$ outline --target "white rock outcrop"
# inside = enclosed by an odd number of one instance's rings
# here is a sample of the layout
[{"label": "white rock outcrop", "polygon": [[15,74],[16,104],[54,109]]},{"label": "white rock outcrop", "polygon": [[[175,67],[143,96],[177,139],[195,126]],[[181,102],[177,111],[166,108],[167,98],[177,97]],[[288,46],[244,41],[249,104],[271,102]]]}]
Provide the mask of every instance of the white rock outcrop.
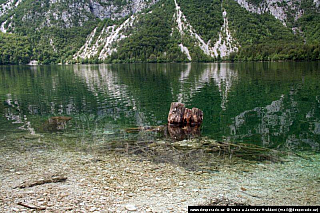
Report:
[{"label": "white rock outcrop", "polygon": [[230,31],[227,17],[227,12],[225,11],[223,11],[224,24],[223,25],[221,28],[218,41],[214,44],[213,48],[214,54],[217,58],[218,55],[223,58],[230,55],[233,52],[237,52],[239,44],[236,41],[232,36]]},{"label": "white rock outcrop", "polygon": [[[33,22],[33,20],[40,20],[41,22],[38,28],[40,29],[46,27],[58,27],[69,28],[77,26],[83,26],[85,22],[91,20],[96,17],[102,20],[107,19],[120,19],[129,15],[137,13],[156,3],[159,0],[128,0],[125,4],[121,3],[121,4],[114,1],[106,0],[84,0],[80,1],[70,0],[51,0],[47,2],[40,1],[41,10],[34,11],[32,8],[34,7],[33,2],[31,5],[30,10],[25,10],[21,21],[26,22]],[[8,13],[20,5],[23,0],[9,0],[4,3],[0,4],[0,17]]]},{"label": "white rock outcrop", "polygon": [[[91,34],[87,37],[87,41],[73,57],[75,59],[79,58],[83,59],[97,57],[102,60],[106,59],[109,56],[115,51],[117,51],[116,47],[113,45],[127,37],[125,34],[125,30],[132,27],[136,19],[135,15],[130,17],[119,26],[115,25],[106,27],[105,26],[99,35],[96,27]],[[95,42],[94,41],[94,37],[98,36]]]},{"label": "white rock outcrop", "polygon": [[[180,6],[178,5],[176,0],[174,0],[175,6],[175,10],[174,19],[177,25],[177,28],[182,37],[185,35],[191,36],[196,42],[196,45],[207,55],[213,58],[218,56],[223,57],[230,55],[230,53],[238,51],[238,46],[239,46],[235,40],[232,36],[228,26],[228,22],[227,15],[226,11],[223,11],[224,24],[221,28],[218,41],[213,45],[211,41],[205,42],[202,38],[196,31],[193,26],[189,23],[187,19],[181,10]],[[180,44],[181,51],[186,54],[189,60],[191,60],[191,56],[190,56],[188,48],[184,45]]]},{"label": "white rock outcrop", "polygon": [[7,12],[17,7],[22,1],[23,0],[17,0],[19,1],[13,0],[10,0],[6,1],[7,2],[1,4],[0,7],[0,17],[6,14],[7,14]]},{"label": "white rock outcrop", "polygon": [[[235,0],[237,3],[248,11],[254,13],[261,14],[265,13],[269,13],[277,19],[281,21],[284,25],[286,25],[287,17],[288,17],[288,13],[292,14],[293,11],[295,19],[296,20],[303,15],[303,11],[300,6],[301,6],[301,0],[294,0],[290,1],[286,0],[266,0],[257,5],[249,3],[247,0]],[[315,4],[317,3],[315,2],[320,0],[314,0]]]},{"label": "white rock outcrop", "polygon": [[6,21],[2,23],[1,23],[0,27],[0,31],[3,33],[6,33],[7,31],[6,27],[5,29],[5,24],[8,22]]}]

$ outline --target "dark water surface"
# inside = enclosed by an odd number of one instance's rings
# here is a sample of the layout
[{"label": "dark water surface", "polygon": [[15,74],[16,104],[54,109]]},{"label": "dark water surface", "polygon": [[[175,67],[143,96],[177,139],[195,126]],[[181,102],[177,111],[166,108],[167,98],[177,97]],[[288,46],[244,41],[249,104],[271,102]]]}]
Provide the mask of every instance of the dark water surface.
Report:
[{"label": "dark water surface", "polygon": [[[64,134],[71,137],[101,135],[105,137],[127,137],[126,128],[165,125],[171,102],[179,101],[185,103],[187,107],[198,107],[204,111],[204,122],[201,129],[201,135],[218,140],[251,143],[270,148],[308,150],[320,151],[320,62],[275,62],[274,63],[196,64],[135,64],[113,65],[81,65],[59,66],[0,66],[0,140],[10,135],[23,134],[41,134],[45,137],[51,137],[55,135]],[[55,116],[67,116],[73,119],[55,130],[47,127],[49,118]]]}]

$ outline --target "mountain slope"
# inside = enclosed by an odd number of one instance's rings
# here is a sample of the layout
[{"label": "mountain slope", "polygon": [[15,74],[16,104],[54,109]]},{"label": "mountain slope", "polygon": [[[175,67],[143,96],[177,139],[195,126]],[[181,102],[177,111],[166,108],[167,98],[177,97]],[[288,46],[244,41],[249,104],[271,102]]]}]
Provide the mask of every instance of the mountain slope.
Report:
[{"label": "mountain slope", "polygon": [[[69,28],[79,26],[83,26],[85,22],[97,19],[103,20],[108,19],[115,20],[120,19],[131,14],[137,13],[155,3],[158,0],[123,0],[125,1],[118,0],[114,1],[102,0],[44,0],[9,0],[0,5],[0,17],[3,22],[4,18],[6,27],[10,27],[11,32],[22,30],[20,28],[25,26],[37,28],[37,29],[45,27],[56,27]],[[7,30],[9,29],[3,28]]]},{"label": "mountain slope", "polygon": [[[186,61],[188,60],[207,61],[213,58],[228,56],[232,52],[237,52],[238,45],[234,40],[228,27],[228,20],[226,12],[219,3],[218,9],[209,12],[208,17],[212,20],[217,20],[222,23],[214,24],[210,32],[203,30],[203,35],[198,34],[198,30],[202,28],[200,24],[193,26],[182,11],[179,4],[176,0],[172,1],[162,1],[162,4],[157,4],[151,10],[136,16],[132,16],[125,21],[118,27],[118,31],[110,30],[117,26],[105,27],[95,43],[92,43],[93,37],[96,33],[96,28],[89,36],[86,43],[74,57],[83,59],[96,57],[101,60],[104,60],[110,56],[110,59],[137,61]],[[197,15],[207,8],[203,6]],[[209,5],[213,5],[210,1],[206,1]],[[122,33],[124,27],[127,34]],[[106,29],[110,35],[105,35]],[[201,3],[194,1],[195,5]],[[218,0],[214,2],[218,5]],[[110,49],[112,46],[117,48]]]},{"label": "mountain slope", "polygon": [[[187,1],[181,0],[168,0],[160,2],[147,12],[129,18],[119,26],[117,33],[112,33],[108,36],[100,34],[96,31],[88,37],[87,42],[73,59],[87,59],[106,60],[106,62],[119,61],[131,62],[144,61],[154,62],[169,61],[206,61],[233,56],[239,52],[237,59],[263,60],[277,59],[279,51],[274,48],[281,44],[282,47],[288,45],[292,54],[282,59],[298,59],[295,55],[297,51],[291,44],[295,44],[301,49],[305,41],[310,41],[305,51],[312,51],[314,43],[320,43],[317,35],[320,31],[313,27],[318,25],[319,9],[314,2],[299,0],[287,3],[280,0],[266,1],[224,0],[223,2],[215,0],[191,0]],[[97,33],[100,39],[93,44],[90,38]],[[262,53],[252,48],[257,45],[262,49],[269,50]],[[307,17],[311,16],[313,22],[309,21],[303,22]],[[320,58],[316,52],[310,59]],[[247,54],[248,51],[257,52],[257,55]],[[125,26],[125,33],[120,33]],[[134,19],[134,23],[128,20]],[[276,50],[272,53],[272,47]]]},{"label": "mountain slope", "polygon": [[281,0],[138,0],[47,0],[43,1],[19,0],[0,1],[0,30],[4,33],[13,33],[26,38],[30,40],[32,52],[28,55],[30,59],[38,60],[43,63],[74,62],[86,63],[107,62],[154,62],[177,61],[210,61],[223,59],[240,60],[312,59],[320,59],[318,52],[320,40],[320,4],[318,0],[295,0],[291,1]]}]

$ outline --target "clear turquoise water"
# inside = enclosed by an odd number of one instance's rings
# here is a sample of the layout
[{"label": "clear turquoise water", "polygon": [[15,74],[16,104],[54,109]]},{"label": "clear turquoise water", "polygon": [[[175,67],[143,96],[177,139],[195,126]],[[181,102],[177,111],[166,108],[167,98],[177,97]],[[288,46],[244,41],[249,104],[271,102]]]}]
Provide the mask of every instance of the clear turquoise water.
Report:
[{"label": "clear turquoise water", "polygon": [[[179,101],[185,103],[187,107],[198,107],[204,111],[204,120],[201,130],[201,135],[215,139],[249,143],[272,148],[289,150],[294,149],[320,151],[320,62],[287,62],[251,63],[191,64],[134,64],[112,65],[80,65],[58,66],[0,66],[0,139],[12,135],[28,133],[43,134],[45,138],[63,134],[74,137],[83,136],[90,137],[101,134],[107,137],[127,137],[125,128],[165,125],[171,102]],[[72,117],[66,128],[57,132],[46,131],[42,128],[51,116],[68,116]]]}]

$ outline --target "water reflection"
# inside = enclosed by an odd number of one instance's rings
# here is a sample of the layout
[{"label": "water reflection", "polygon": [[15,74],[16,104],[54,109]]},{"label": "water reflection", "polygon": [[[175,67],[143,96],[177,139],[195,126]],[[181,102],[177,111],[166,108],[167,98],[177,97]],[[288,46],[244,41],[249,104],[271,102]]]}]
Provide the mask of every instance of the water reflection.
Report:
[{"label": "water reflection", "polygon": [[171,139],[176,140],[182,140],[194,138],[200,137],[201,133],[200,132],[200,126],[196,125],[194,126],[190,126],[190,125],[182,127],[178,125],[176,125],[168,124],[167,128],[168,132],[168,136],[169,135]]},{"label": "water reflection", "polygon": [[[238,73],[229,65],[231,64],[223,63],[221,64],[207,64],[201,67],[201,66],[196,67],[192,67],[192,64],[188,64],[185,69],[181,71],[181,75],[179,79],[180,86],[179,93],[177,98],[178,102],[182,102],[183,103],[192,101],[193,96],[195,96],[205,85],[210,83],[213,80],[216,85],[218,86],[220,94],[222,98],[221,107],[224,111],[226,109],[226,105],[228,94],[232,86],[233,82],[237,81]],[[197,70],[196,74],[192,75],[191,70],[196,70]]]},{"label": "water reflection", "polygon": [[36,67],[14,66],[0,67],[0,96],[1,100],[0,109],[2,116],[0,122],[0,128],[1,134],[5,134],[10,129],[28,130],[30,133],[37,132],[50,117],[59,116],[68,116],[73,118],[65,131],[76,132],[82,131],[91,132],[108,132],[117,128],[140,127],[166,125],[167,117],[171,102],[179,101],[185,103],[188,108],[196,107],[204,110],[204,121],[201,129],[191,130],[185,130],[168,129],[169,134],[173,137],[182,139],[199,134],[221,140],[225,139],[236,142],[246,142],[271,147],[290,148],[311,148],[319,151],[320,131],[320,95],[319,90],[320,82],[319,63],[280,63],[194,64],[143,64],[109,65],[41,66]]},{"label": "water reflection", "polygon": [[122,118],[122,114],[123,115],[130,120],[135,121],[134,125],[139,126],[144,126],[149,125],[146,118],[144,113],[141,109],[139,101],[136,101],[134,96],[126,84],[122,83],[119,77],[116,72],[112,71],[109,65],[101,65],[97,66],[74,66],[74,73],[82,79],[86,83],[88,90],[95,96],[98,105],[97,114],[101,116],[107,115],[112,117],[115,121]]},{"label": "water reflection", "polygon": [[[242,111],[235,116],[231,118],[232,122],[229,126],[230,130],[230,134],[228,138],[236,141],[241,140],[249,142],[253,142],[270,147],[283,147],[290,149],[299,147],[301,149],[308,147],[319,151],[319,137],[315,133],[313,124],[319,122],[319,102],[316,100],[319,93],[317,80],[319,76],[317,66],[313,67],[307,66],[309,68],[305,70],[304,64],[298,64],[289,71],[287,66],[280,74],[278,70],[270,70],[263,69],[256,72],[262,75],[258,78],[252,74],[243,76],[242,78],[251,79],[246,83],[242,82],[243,85],[247,84],[249,86],[261,87],[260,92],[258,98],[254,97],[254,103],[248,105],[246,110]],[[242,95],[243,101],[251,101],[247,95]],[[233,90],[233,93],[239,94],[239,91]],[[235,88],[233,89],[239,89],[240,85]],[[234,97],[229,101],[234,101]]]}]

